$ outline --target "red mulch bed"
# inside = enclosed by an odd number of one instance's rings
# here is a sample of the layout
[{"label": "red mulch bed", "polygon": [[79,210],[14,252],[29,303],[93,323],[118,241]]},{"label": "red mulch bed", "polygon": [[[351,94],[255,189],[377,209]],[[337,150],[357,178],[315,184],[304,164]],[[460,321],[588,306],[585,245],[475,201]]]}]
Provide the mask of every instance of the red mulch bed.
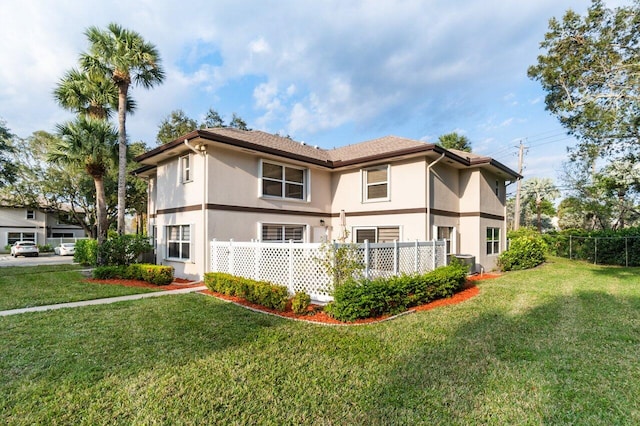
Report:
[{"label": "red mulch bed", "polygon": [[119,285],[131,287],[139,287],[163,290],[174,290],[194,287],[204,285],[200,282],[195,283],[191,281],[179,278],[175,278],[171,284],[167,285],[155,285],[144,281],[136,280],[108,279],[87,279],[86,282],[97,284],[102,284]]},{"label": "red mulch bed", "polygon": [[[288,305],[284,312],[267,308],[247,301],[248,300],[233,296],[228,296],[208,290],[200,292],[209,295],[241,305],[248,307],[257,311],[265,312],[287,318],[331,325],[351,325],[368,324],[383,321],[392,316],[388,315],[375,318],[360,319],[353,322],[347,323],[334,319],[322,311],[322,306],[314,305],[310,305],[308,309],[309,313],[306,315],[295,314]],[[478,275],[470,276],[463,290],[449,298],[437,300],[427,304],[411,308],[406,312],[413,311],[422,311],[432,309],[437,307],[460,303],[473,297],[479,294],[480,290],[473,282],[493,278],[500,276],[499,274],[483,274],[482,276]]]},{"label": "red mulch bed", "polygon": [[[248,307],[255,310],[272,314],[287,318],[331,325],[352,325],[376,323],[392,317],[388,315],[375,318],[360,319],[349,323],[339,321],[326,314],[319,305],[309,305],[307,316],[295,314],[288,305],[284,312],[267,308],[238,297],[228,296],[205,289],[202,293]],[[437,300],[427,304],[411,308],[407,311],[422,311],[463,302],[479,294],[480,290],[473,282],[498,277],[502,274],[486,273],[481,275],[477,274],[469,277],[463,290],[449,298]],[[200,282],[195,283],[186,279],[175,278],[171,284],[164,286],[160,286],[137,280],[108,279],[104,280],[92,279],[86,279],[87,282],[98,284],[110,284],[166,290],[174,290],[204,285]]]}]

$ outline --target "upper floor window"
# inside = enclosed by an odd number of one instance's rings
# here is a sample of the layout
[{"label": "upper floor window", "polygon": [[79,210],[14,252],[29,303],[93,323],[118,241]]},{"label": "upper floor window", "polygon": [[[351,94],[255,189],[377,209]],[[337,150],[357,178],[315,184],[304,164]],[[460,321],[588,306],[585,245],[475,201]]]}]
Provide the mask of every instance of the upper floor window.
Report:
[{"label": "upper floor window", "polygon": [[262,171],[261,175],[262,183],[262,196],[275,197],[300,200],[306,199],[306,190],[307,170],[268,162],[262,162]]},{"label": "upper floor window", "polygon": [[500,250],[500,228],[496,228],[488,227],[486,234],[486,249],[487,255],[499,254]]},{"label": "upper floor window", "polygon": [[26,219],[35,219],[35,210],[27,210],[26,213]]},{"label": "upper floor window", "polygon": [[374,201],[389,200],[389,165],[384,165],[363,170],[363,191],[364,201]]},{"label": "upper floor window", "polygon": [[190,154],[180,157],[181,180],[182,183],[191,182],[192,180],[191,161],[191,155]]}]

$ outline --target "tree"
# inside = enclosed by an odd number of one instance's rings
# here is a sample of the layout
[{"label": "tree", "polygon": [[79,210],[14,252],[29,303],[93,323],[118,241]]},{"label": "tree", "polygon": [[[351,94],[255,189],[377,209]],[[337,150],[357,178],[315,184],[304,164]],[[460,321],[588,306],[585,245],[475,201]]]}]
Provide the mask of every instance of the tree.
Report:
[{"label": "tree", "polygon": [[640,187],[640,165],[634,159],[626,158],[613,161],[606,166],[598,173],[594,176],[595,184],[600,187],[607,196],[616,201],[615,209],[617,213],[617,219],[612,228],[616,229],[624,228],[627,218],[637,218],[639,213],[635,206],[637,201],[633,196],[638,194]]},{"label": "tree", "polygon": [[532,178],[523,183],[522,192],[525,203],[535,202],[538,232],[542,232],[542,215],[543,201],[551,201],[556,199],[560,194],[550,178]]},{"label": "tree", "polygon": [[197,122],[193,119],[187,116],[180,108],[171,112],[169,116],[165,117],[160,124],[157,139],[158,144],[165,144],[174,140],[181,136],[186,134],[198,128]]},{"label": "tree", "polygon": [[201,123],[200,128],[219,128],[226,127],[222,118],[218,112],[212,108],[210,108],[205,116],[204,121]]},{"label": "tree", "polygon": [[640,62],[638,58],[640,51],[640,31],[638,31],[640,11],[640,3],[611,10],[604,7],[602,0],[593,0],[585,17],[568,9],[561,22],[554,18],[549,21],[549,30],[541,44],[544,54],[538,56],[537,64],[528,69],[529,77],[540,82],[546,93],[545,101],[547,110],[556,116],[564,127],[580,140],[577,155],[594,157],[616,153],[635,151],[640,147]]},{"label": "tree", "polygon": [[95,27],[89,27],[85,32],[90,44],[88,52],[81,55],[81,64],[84,70],[90,74],[98,77],[102,76],[111,80],[118,89],[118,140],[119,144],[118,177],[118,221],[117,228],[119,233],[123,235],[125,228],[127,148],[126,118],[128,91],[132,84],[148,88],[161,83],[164,79],[164,71],[160,64],[160,56],[155,46],[145,41],[141,35],[133,31],[124,29],[118,24],[110,23],[105,31]]},{"label": "tree", "polygon": [[235,113],[232,113],[232,118],[229,124],[229,127],[247,131],[250,130],[247,126],[246,122],[240,117]]},{"label": "tree", "polygon": [[454,149],[467,152],[472,152],[471,144],[468,138],[464,135],[460,135],[456,132],[452,132],[447,134],[441,135],[438,139],[438,145],[446,149]]},{"label": "tree", "polygon": [[[118,108],[118,90],[111,80],[106,79],[105,76],[97,75],[93,75],[74,69],[66,73],[64,77],[59,81],[53,94],[55,99],[61,107],[74,112],[94,118],[101,119],[107,119],[111,116],[112,112]],[[126,103],[127,112],[133,112],[135,108],[135,102],[128,96]]]},{"label": "tree", "polygon": [[12,143],[13,135],[11,134],[4,121],[0,119],[0,188],[15,181],[17,169],[17,165],[10,160],[10,155],[15,152]]},{"label": "tree", "polygon": [[82,164],[86,172],[94,181],[96,197],[97,225],[97,234],[98,246],[106,240],[108,226],[104,185],[103,181],[108,169],[108,164],[115,156],[118,133],[107,121],[80,116],[73,122],[68,122],[57,126],[58,133],[61,137],[49,153],[48,159],[53,162],[67,165]]}]

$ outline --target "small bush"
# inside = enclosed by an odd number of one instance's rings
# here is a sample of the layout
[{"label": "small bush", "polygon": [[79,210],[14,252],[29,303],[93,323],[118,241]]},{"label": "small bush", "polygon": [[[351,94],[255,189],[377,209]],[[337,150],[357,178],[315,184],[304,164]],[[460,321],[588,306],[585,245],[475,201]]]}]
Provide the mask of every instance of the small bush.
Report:
[{"label": "small bush", "polygon": [[100,247],[100,254],[105,265],[129,265],[137,261],[138,257],[143,253],[152,250],[152,248],[147,237],[142,235],[135,234],[121,235],[116,234],[110,236]]},{"label": "small bush", "polygon": [[381,316],[387,314],[395,314],[403,311],[410,307],[426,303],[439,298],[449,297],[462,288],[469,269],[464,265],[457,262],[422,275],[409,275],[394,277],[388,279],[364,280],[351,280],[337,287],[333,293],[334,301],[325,307],[325,311],[335,318],[341,321],[353,321],[357,319]]},{"label": "small bush", "polygon": [[145,264],[133,264],[128,266],[118,265],[100,266],[95,268],[93,272],[93,278],[100,279],[129,279],[142,280],[149,283],[157,285],[165,285],[170,284],[173,280],[174,268],[169,266]]},{"label": "small bush", "polygon": [[242,297],[249,301],[271,309],[284,311],[288,300],[288,292],[287,287],[276,285],[262,281],[258,281],[223,273],[205,273],[205,285],[211,290],[226,295]]},{"label": "small bush", "polygon": [[540,235],[525,235],[514,238],[510,241],[510,245],[508,250],[500,254],[497,264],[502,271],[520,270],[533,268],[545,262],[546,258],[547,247],[543,239]]},{"label": "small bush", "polygon": [[311,297],[307,293],[303,292],[296,292],[291,301],[292,311],[297,314],[306,314],[311,301]]},{"label": "small bush", "polygon": [[89,239],[81,239],[83,240],[78,240],[75,244],[74,261],[82,265],[87,266],[95,266],[97,262],[97,253],[98,247],[97,240]]},{"label": "small bush", "polygon": [[52,252],[54,251],[52,246],[48,244],[43,244],[45,245],[38,245],[39,251],[43,253],[47,253]]}]

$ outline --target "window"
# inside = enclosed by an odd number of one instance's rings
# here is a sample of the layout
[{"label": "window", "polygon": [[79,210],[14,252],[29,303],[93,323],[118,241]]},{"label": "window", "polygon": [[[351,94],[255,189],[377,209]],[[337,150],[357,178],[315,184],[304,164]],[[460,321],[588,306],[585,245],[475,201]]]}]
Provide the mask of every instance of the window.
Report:
[{"label": "window", "polygon": [[364,201],[389,200],[389,166],[387,165],[376,167],[363,170],[363,177]]},{"label": "window", "polygon": [[190,240],[191,232],[190,225],[178,225],[174,226],[166,226],[168,243],[167,248],[167,258],[182,259],[186,260],[190,259]]},{"label": "window", "polygon": [[364,243],[365,239],[372,243],[384,243],[393,242],[399,239],[399,227],[373,227],[369,228],[355,228],[355,243]]},{"label": "window", "polygon": [[305,229],[305,225],[292,225],[270,224],[262,224],[262,242],[288,242],[291,240],[295,242],[304,242]]},{"label": "window", "polygon": [[16,242],[19,241],[31,241],[35,243],[36,241],[35,237],[35,233],[31,232],[9,232],[7,235],[7,244],[12,245]]},{"label": "window", "polygon": [[302,200],[306,199],[306,178],[307,170],[266,162],[262,162],[262,196]]},{"label": "window", "polygon": [[490,255],[495,254],[499,254],[500,250],[500,228],[494,228],[488,227],[486,235],[486,244],[487,254]]},{"label": "window", "polygon": [[51,238],[75,238],[75,236],[73,232],[53,232],[51,236]]},{"label": "window", "polygon": [[446,248],[446,254],[452,254],[452,238],[454,234],[454,227],[447,227],[437,226],[437,240],[445,240]]},{"label": "window", "polygon": [[182,157],[180,157],[180,167],[181,169],[182,183],[192,182],[192,177],[190,165],[190,155],[186,155]]},{"label": "window", "polygon": [[35,210],[27,210],[26,213],[26,219],[35,219]]},{"label": "window", "polygon": [[74,224],[76,223],[73,217],[70,213],[60,213],[57,218],[56,223],[57,221],[57,225]]}]

